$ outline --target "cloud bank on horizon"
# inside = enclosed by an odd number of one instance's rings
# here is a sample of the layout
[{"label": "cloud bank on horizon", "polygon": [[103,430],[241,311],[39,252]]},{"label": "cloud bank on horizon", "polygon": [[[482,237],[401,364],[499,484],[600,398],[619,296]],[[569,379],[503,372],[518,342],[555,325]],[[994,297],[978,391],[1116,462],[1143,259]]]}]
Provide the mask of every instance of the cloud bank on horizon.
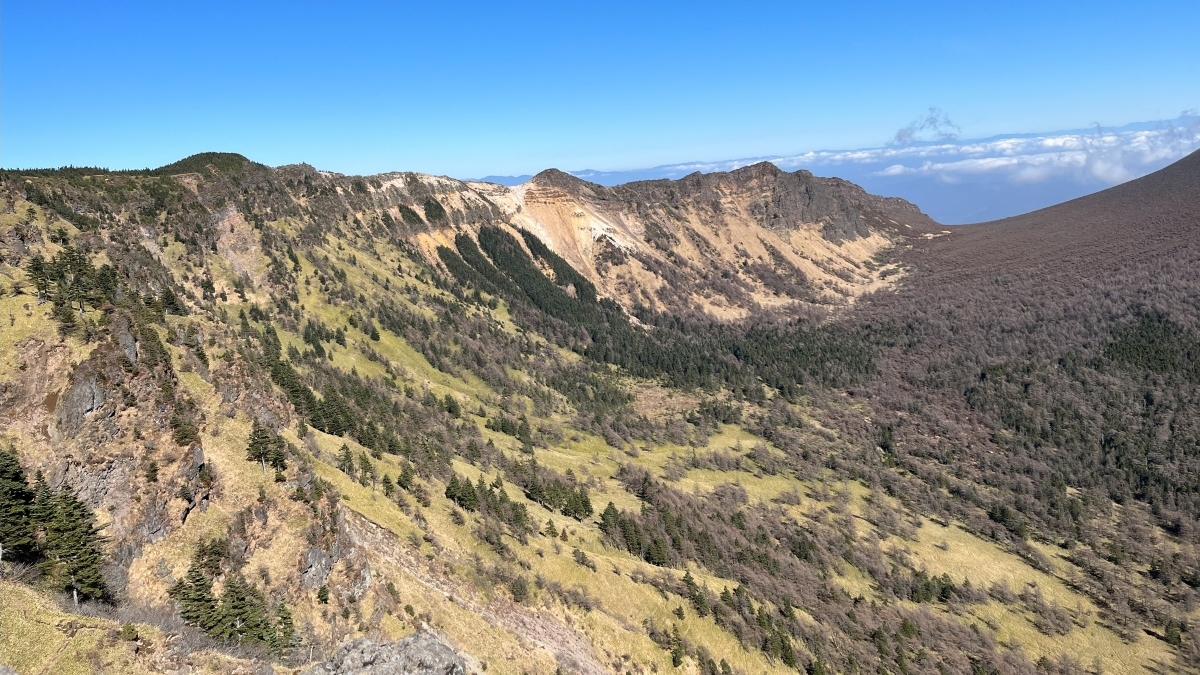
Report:
[{"label": "cloud bank on horizon", "polygon": [[[1200,148],[1200,117],[1189,111],[1172,120],[1129,124],[1118,128],[1095,128],[1033,134],[1015,134],[960,141],[958,127],[941,111],[931,108],[929,113],[898,131],[892,141],[882,147],[843,151],[815,151],[796,154],[710,162],[691,162],[630,171],[572,171],[575,176],[605,185],[659,178],[679,178],[694,172],[728,171],[766,160],[787,171],[806,169],[818,175],[835,176],[860,184],[870,192],[909,199],[941,223],[954,224],[985,221],[1015,215],[1065,201],[1150,173]],[[523,177],[489,177],[484,180],[515,184],[529,178]]]}]

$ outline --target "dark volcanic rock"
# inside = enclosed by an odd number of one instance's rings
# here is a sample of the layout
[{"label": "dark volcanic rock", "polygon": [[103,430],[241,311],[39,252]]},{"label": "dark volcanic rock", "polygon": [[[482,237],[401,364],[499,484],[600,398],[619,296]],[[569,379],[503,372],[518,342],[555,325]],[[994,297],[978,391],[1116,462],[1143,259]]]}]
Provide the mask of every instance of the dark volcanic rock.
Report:
[{"label": "dark volcanic rock", "polygon": [[124,315],[119,315],[113,320],[111,329],[113,338],[119,349],[131,363],[137,363],[138,356],[137,351],[137,341],[130,329],[129,321]]},{"label": "dark volcanic rock", "polygon": [[85,417],[89,414],[101,409],[105,402],[106,398],[103,388],[99,384],[95,376],[91,375],[77,381],[68,391],[59,404],[57,409],[64,434],[68,436],[77,433]]},{"label": "dark volcanic rock", "polygon": [[366,638],[362,638],[344,646],[327,662],[308,669],[303,675],[465,675],[465,665],[452,649],[428,631],[421,630],[397,642],[380,645]]},{"label": "dark volcanic rock", "polygon": [[305,556],[304,565],[301,578],[303,587],[310,590],[315,589],[324,584],[331,571],[334,561],[332,557],[322,549],[314,546],[308,550]]}]

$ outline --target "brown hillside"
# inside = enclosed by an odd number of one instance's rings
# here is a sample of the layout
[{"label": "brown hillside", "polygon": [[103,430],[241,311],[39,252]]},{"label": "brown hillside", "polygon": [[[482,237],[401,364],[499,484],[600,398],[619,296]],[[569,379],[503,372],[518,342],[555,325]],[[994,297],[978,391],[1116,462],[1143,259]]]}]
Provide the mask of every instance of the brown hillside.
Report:
[{"label": "brown hillside", "polygon": [[737,319],[763,313],[793,315],[815,306],[846,305],[863,293],[885,287],[900,270],[889,263],[888,251],[907,244],[912,235],[936,231],[936,224],[907,201],[874,196],[844,180],[819,178],[806,171],[787,173],[765,162],[726,173],[693,174],[678,180],[641,181],[613,187],[592,184],[555,169],[544,171],[520,187],[470,184],[498,206],[513,225],[533,231],[599,288],[628,308],[640,304],[659,310],[704,313],[720,319]]},{"label": "brown hillside", "polygon": [[1200,154],[1194,153],[1176,163],[1148,176],[1084,197],[1016,217],[969,226],[955,227],[952,235],[925,241],[914,247],[911,259],[925,269],[926,279],[944,282],[954,279],[1041,268],[1095,278],[1112,272],[1114,266],[1149,261],[1180,253],[1182,247],[1194,247],[1200,239]]}]

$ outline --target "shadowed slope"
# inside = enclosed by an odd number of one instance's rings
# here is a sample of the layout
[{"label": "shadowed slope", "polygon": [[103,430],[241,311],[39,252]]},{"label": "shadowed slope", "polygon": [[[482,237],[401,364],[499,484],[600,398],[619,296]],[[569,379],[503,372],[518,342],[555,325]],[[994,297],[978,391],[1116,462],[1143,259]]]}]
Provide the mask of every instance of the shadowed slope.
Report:
[{"label": "shadowed slope", "polygon": [[1068,272],[1085,277],[1108,274],[1115,264],[1152,260],[1161,255],[1178,253],[1181,246],[1194,246],[1200,238],[1200,151],[1157,172],[1101,192],[1016,217],[969,226],[956,227],[951,235],[918,244],[911,259],[936,280],[950,281],[945,277],[976,276],[1046,267],[1049,272]]}]

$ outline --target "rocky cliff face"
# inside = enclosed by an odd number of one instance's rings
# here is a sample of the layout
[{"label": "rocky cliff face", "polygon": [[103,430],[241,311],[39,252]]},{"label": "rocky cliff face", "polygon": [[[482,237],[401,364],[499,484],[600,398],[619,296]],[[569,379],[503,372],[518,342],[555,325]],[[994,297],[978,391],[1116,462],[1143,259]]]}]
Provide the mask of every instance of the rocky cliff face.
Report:
[{"label": "rocky cliff face", "polygon": [[[863,294],[888,287],[904,274],[895,255],[913,240],[939,231],[937,224],[905,200],[875,196],[845,180],[817,177],[806,171],[785,172],[766,162],[724,173],[694,174],[679,180],[642,181],[609,188],[589,183],[557,170],[545,170],[526,183],[513,187],[413,173],[395,173],[359,178],[323,173],[304,165],[264,169],[263,181],[273,184],[278,202],[264,209],[273,217],[306,214],[343,222],[348,230],[381,226],[404,235],[433,264],[438,265],[437,246],[454,247],[454,234],[465,231],[474,236],[484,224],[531,231],[598,287],[599,292],[629,309],[636,307],[729,320],[765,315],[794,316],[847,305]],[[217,251],[251,282],[260,283],[268,273],[254,247],[252,227],[228,204],[218,211],[209,226],[220,231]]]},{"label": "rocky cliff face", "polygon": [[515,188],[474,182],[469,187],[497,206],[509,224],[532,231],[592,281],[600,291],[628,308],[640,305],[657,310],[704,313],[718,319],[738,319],[762,313],[793,315],[818,306],[845,305],[860,295],[886,286],[901,270],[891,263],[890,253],[915,236],[933,231],[938,225],[907,201],[874,196],[846,181],[816,177],[804,170],[789,174],[766,162],[725,173],[694,174],[681,179],[636,182],[610,188],[588,183],[558,170],[547,170]]}]

